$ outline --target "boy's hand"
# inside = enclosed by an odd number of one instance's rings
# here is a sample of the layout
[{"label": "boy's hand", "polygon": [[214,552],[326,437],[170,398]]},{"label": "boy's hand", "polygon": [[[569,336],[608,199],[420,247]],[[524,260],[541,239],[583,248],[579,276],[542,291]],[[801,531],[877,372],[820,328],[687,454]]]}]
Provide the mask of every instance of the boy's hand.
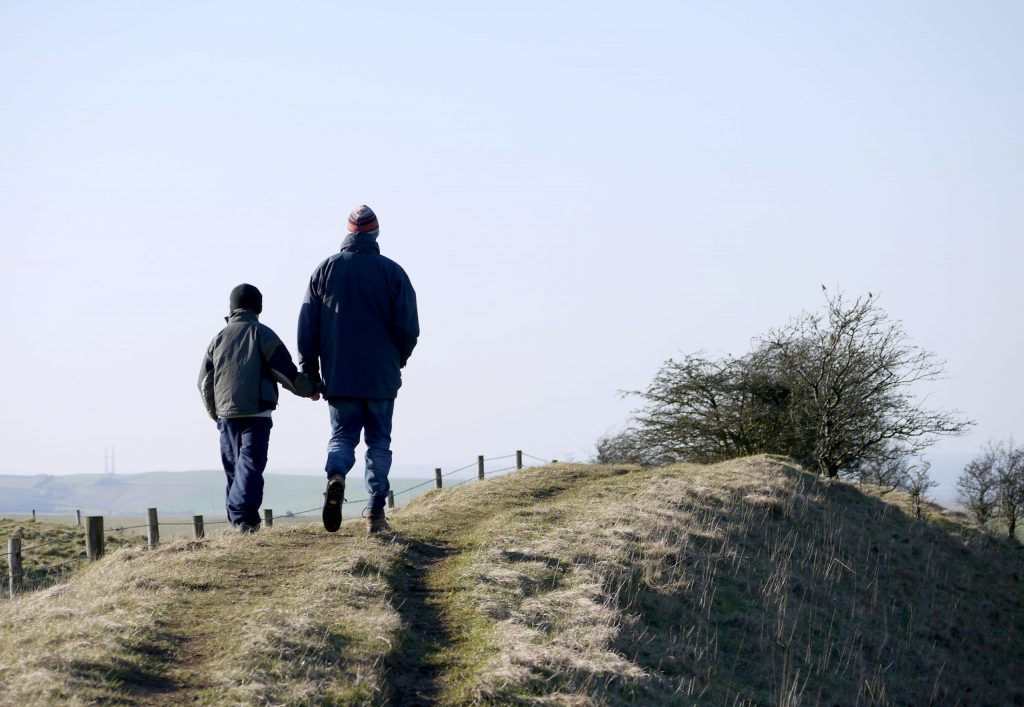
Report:
[{"label": "boy's hand", "polygon": [[314,379],[315,390],[314,394],[309,398],[315,402],[320,400],[325,389],[324,383],[322,379],[317,375]]}]

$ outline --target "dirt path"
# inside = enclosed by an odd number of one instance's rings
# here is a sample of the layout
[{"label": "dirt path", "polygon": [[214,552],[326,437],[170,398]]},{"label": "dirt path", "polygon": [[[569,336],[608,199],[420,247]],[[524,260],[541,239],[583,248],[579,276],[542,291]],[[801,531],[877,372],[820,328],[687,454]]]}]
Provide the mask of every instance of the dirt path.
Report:
[{"label": "dirt path", "polygon": [[[10,675],[31,675],[36,682],[14,682],[21,704],[53,703],[75,697],[86,703],[161,705],[168,704],[443,704],[452,699],[451,686],[475,650],[466,629],[474,621],[474,606],[458,602],[467,581],[458,572],[466,554],[490,535],[507,511],[548,503],[593,474],[568,468],[552,474],[540,470],[428,495],[390,515],[393,532],[368,537],[359,519],[346,520],[337,534],[327,534],[318,523],[283,523],[248,537],[218,530],[202,540],[173,540],[150,552],[137,547],[121,549],[49,595],[38,594],[17,612],[40,617],[29,624],[3,616],[21,650],[4,652]],[[60,613],[49,613],[54,601],[62,602]]]},{"label": "dirt path", "polygon": [[412,540],[407,543],[403,561],[392,581],[398,602],[396,608],[401,616],[403,628],[402,642],[392,651],[387,660],[388,691],[392,705],[426,705],[435,704],[443,669],[443,652],[450,644],[450,634],[447,628],[442,599],[445,591],[434,576],[441,563],[456,551],[451,545]]},{"label": "dirt path", "polygon": [[[259,670],[264,657],[247,658],[253,630],[262,630],[260,615],[276,611],[279,624],[299,623],[309,614],[326,613],[312,633],[295,641],[268,639],[270,651],[283,653],[266,672],[273,674],[301,672],[302,659],[286,654],[289,647],[311,640],[335,646],[326,656],[315,655],[342,671],[352,655],[379,670],[378,696],[369,702],[399,705],[435,705],[445,667],[444,654],[451,644],[442,602],[446,589],[438,578],[438,568],[461,548],[456,544],[437,541],[438,523],[416,518],[404,523],[397,513],[394,532],[368,539],[359,520],[347,521],[337,534],[328,534],[315,524],[264,531],[251,539],[233,538],[227,550],[214,543],[175,553],[176,563],[191,555],[194,571],[178,567],[177,586],[159,620],[166,649],[153,656],[156,670],[144,673],[137,671],[120,676],[122,693],[129,703],[145,705],[233,703],[230,671],[251,662]],[[357,587],[365,578],[378,579],[382,608],[394,617],[395,633],[358,642],[344,637],[344,624],[353,620],[334,615],[362,602],[349,597],[317,606],[311,588],[333,578],[337,584]],[[286,679],[277,693],[255,693],[256,701],[290,701]],[[316,684],[297,684],[295,691],[318,689]],[[308,604],[299,597],[304,590],[313,597]],[[355,624],[365,618],[356,609]]]},{"label": "dirt path", "polygon": [[[338,533],[328,534],[317,524],[284,524],[248,537],[219,531],[200,541],[172,541],[152,552],[136,549],[114,555],[71,587],[76,607],[46,640],[50,644],[95,643],[95,647],[47,658],[41,643],[32,664],[51,671],[52,695],[77,695],[86,701],[127,704],[370,704],[425,705],[444,703],[453,673],[464,661],[466,615],[452,613],[456,564],[494,520],[510,509],[551,501],[575,483],[572,474],[554,477],[530,476],[516,483],[514,492],[502,480],[433,495],[391,515],[392,532],[368,537],[359,519],[345,521]],[[94,616],[103,622],[102,642],[95,640]]]},{"label": "dirt path", "polygon": [[253,628],[254,614],[281,606],[286,615],[281,622],[297,621],[312,608],[296,602],[296,593],[323,579],[325,563],[356,565],[355,575],[373,571],[361,567],[376,555],[374,543],[392,550],[395,560],[382,567],[390,607],[401,623],[396,639],[378,649],[383,681],[381,695],[390,705],[434,705],[443,667],[438,658],[448,643],[439,590],[431,576],[436,565],[454,552],[454,548],[407,538],[401,532],[370,541],[363,534],[359,521],[347,522],[339,533],[332,536],[313,526],[284,535],[274,529],[256,540],[257,548],[240,545],[229,553],[219,555],[193,577],[183,577],[184,591],[177,592],[160,628],[170,648],[155,657],[158,671],[121,675],[123,693],[129,702],[142,705],[199,704],[217,702],[225,684],[225,672],[238,661],[226,653],[245,650]]},{"label": "dirt path", "polygon": [[[303,573],[326,553],[332,551],[328,536],[307,535],[299,536],[292,534],[287,542],[260,542],[258,563],[252,562],[245,552],[218,564],[216,578],[188,582],[188,591],[181,594],[170,621],[165,626],[169,640],[176,645],[166,655],[165,668],[159,680],[126,686],[134,703],[143,705],[192,704],[207,702],[217,693],[216,665],[231,648],[230,636],[243,636],[251,617],[254,605],[272,603],[290,592],[295,582],[302,581]],[[274,537],[265,533],[263,538]]]}]

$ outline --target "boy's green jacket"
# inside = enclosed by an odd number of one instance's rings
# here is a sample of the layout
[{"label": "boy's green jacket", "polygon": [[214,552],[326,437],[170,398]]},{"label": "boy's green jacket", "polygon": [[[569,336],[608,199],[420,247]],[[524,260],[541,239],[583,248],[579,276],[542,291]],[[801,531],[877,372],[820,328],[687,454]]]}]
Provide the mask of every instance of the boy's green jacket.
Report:
[{"label": "boy's green jacket", "polygon": [[285,346],[273,330],[259,322],[256,313],[246,309],[235,309],[227,318],[228,325],[213,339],[204,357],[199,376],[199,387],[205,407],[212,419],[250,416],[275,409],[278,402],[278,381],[291,392],[301,397],[309,397],[315,393],[315,385],[309,377],[299,372]]}]

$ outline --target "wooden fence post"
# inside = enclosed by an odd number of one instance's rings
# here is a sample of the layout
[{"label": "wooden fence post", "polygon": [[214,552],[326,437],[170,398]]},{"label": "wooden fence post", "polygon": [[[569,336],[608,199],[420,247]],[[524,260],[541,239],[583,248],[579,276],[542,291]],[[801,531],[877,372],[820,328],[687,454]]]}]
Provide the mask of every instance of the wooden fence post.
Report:
[{"label": "wooden fence post", "polygon": [[485,461],[483,455],[478,455],[478,480],[484,480],[485,476]]},{"label": "wooden fence post", "polygon": [[389,510],[395,508],[394,496],[394,491],[389,489],[387,501]]},{"label": "wooden fence post", "polygon": [[435,468],[435,481],[436,489],[442,489],[442,472],[441,468]]},{"label": "wooden fence post", "polygon": [[273,527],[273,513],[272,509],[266,508],[263,510],[264,520],[264,524],[267,529]]},{"label": "wooden fence post", "polygon": [[91,561],[97,560],[104,555],[104,541],[103,516],[87,516],[85,519],[85,541],[87,558]]},{"label": "wooden fence post", "polygon": [[82,519],[81,510],[76,510],[76,526],[81,528],[82,524]]},{"label": "wooden fence post", "polygon": [[23,574],[21,550],[21,537],[11,537],[8,542],[8,554],[9,574],[10,584],[9,589],[11,598],[14,598],[22,589],[24,575]]},{"label": "wooden fence post", "polygon": [[199,539],[204,538],[204,519],[203,515],[194,515],[193,520],[194,538]]},{"label": "wooden fence post", "polygon": [[523,468],[523,454],[522,450],[516,450],[516,469],[519,470]]},{"label": "wooden fence post", "polygon": [[36,521],[36,512],[34,509],[31,511],[32,517],[32,522],[35,523]]},{"label": "wooden fence post", "polygon": [[147,508],[148,524],[147,532],[148,548],[151,550],[156,548],[159,543],[159,531],[158,514],[156,508]]}]

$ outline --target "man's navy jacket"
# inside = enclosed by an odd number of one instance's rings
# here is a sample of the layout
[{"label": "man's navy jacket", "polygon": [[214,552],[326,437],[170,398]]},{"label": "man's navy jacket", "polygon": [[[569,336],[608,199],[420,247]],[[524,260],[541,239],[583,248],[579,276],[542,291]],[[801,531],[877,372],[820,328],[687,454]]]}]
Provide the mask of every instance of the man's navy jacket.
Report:
[{"label": "man's navy jacket", "polygon": [[322,374],[325,396],[382,399],[394,399],[401,384],[401,372],[417,343],[419,327],[415,292],[406,273],[397,263],[381,255],[374,236],[358,233],[349,235],[342,244],[341,251],[321,263],[312,274],[300,312],[298,327],[298,350],[300,369],[315,380]]}]

